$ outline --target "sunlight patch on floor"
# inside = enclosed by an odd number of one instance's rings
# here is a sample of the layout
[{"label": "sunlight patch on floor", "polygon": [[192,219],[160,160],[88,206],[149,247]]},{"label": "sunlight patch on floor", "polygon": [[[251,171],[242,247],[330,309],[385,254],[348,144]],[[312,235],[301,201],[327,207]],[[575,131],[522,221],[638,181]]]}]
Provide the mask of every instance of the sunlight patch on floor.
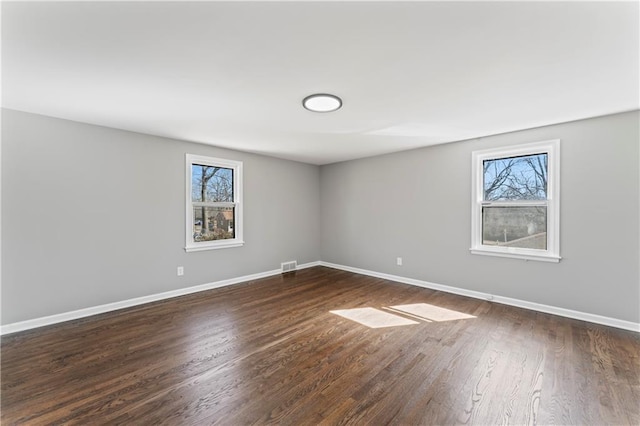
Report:
[{"label": "sunlight patch on floor", "polygon": [[414,304],[391,306],[390,309],[396,312],[406,314],[427,321],[434,321],[438,322],[445,321],[449,321],[465,319],[476,318],[475,316],[425,303],[418,303]]},{"label": "sunlight patch on floor", "polygon": [[364,308],[359,308],[340,310],[334,310],[330,312],[361,324],[371,328],[379,328],[419,324],[418,322],[373,308],[366,307]]}]

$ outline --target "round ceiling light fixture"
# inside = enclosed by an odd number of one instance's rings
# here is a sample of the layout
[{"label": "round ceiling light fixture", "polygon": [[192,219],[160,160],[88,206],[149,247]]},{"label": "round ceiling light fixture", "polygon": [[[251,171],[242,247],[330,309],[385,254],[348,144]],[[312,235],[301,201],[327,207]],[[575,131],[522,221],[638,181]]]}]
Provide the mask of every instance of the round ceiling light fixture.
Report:
[{"label": "round ceiling light fixture", "polygon": [[342,101],[339,97],[329,94],[319,93],[317,94],[313,94],[308,96],[303,99],[302,103],[305,109],[315,112],[330,112],[338,110],[342,105]]}]

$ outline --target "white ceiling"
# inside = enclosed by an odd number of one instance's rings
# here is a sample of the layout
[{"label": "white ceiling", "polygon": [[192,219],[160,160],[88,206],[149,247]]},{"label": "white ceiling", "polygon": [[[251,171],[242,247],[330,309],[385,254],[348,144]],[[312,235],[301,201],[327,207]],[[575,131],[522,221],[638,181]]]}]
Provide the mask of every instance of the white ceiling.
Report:
[{"label": "white ceiling", "polygon": [[[2,3],[2,107],[264,154],[316,164],[323,164],[630,110],[639,109],[639,2],[493,2],[140,2]],[[316,92],[334,93],[343,99],[343,108],[334,113],[316,114],[301,107],[302,98]]]}]

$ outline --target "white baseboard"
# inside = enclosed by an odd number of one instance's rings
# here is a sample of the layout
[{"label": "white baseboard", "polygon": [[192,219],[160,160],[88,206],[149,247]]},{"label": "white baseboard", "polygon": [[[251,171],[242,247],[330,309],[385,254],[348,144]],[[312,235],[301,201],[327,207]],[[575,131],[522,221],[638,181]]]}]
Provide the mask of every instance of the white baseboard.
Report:
[{"label": "white baseboard", "polygon": [[632,331],[636,332],[640,332],[640,323],[636,323],[628,321],[557,307],[505,297],[443,285],[415,279],[336,264],[320,261],[320,266],[323,266],[355,273],[389,280],[445,292],[489,301],[536,311],[613,327]]},{"label": "white baseboard", "polygon": [[[632,331],[640,332],[640,324],[628,321],[526,301],[438,284],[416,279],[362,269],[321,261],[316,261],[298,265],[297,270],[318,266],[322,266],[389,280],[459,295],[470,297],[565,317]],[[0,335],[4,335],[91,316],[162,300],[263,278],[280,274],[280,268],[268,271],[204,284],[126,300],[23,321],[0,326]]]},{"label": "white baseboard", "polygon": [[[214,282],[170,291],[101,305],[33,319],[0,326],[0,335],[4,335],[73,320],[144,304],[199,292],[263,278],[280,274],[280,269],[272,270]],[[319,261],[297,265],[298,270],[320,265]]]}]

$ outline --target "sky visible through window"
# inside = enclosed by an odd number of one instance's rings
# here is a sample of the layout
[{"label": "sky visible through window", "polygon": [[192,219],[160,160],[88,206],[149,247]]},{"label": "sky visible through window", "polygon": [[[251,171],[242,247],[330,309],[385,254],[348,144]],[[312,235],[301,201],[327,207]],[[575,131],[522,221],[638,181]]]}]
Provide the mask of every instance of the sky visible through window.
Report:
[{"label": "sky visible through window", "polygon": [[[191,174],[192,192],[191,197],[193,203],[213,203],[208,205],[201,204],[193,209],[193,242],[202,242],[235,238],[235,207],[228,204],[234,202],[233,169],[199,164],[192,164]],[[225,206],[215,203],[227,203]]]},{"label": "sky visible through window", "polygon": [[484,245],[501,246],[546,250],[547,246],[547,207],[543,205],[517,205],[523,201],[537,201],[546,202],[547,198],[548,164],[548,153],[543,153],[513,157],[491,159],[483,161],[483,179],[484,201],[510,203],[506,205],[482,205],[482,237]]},{"label": "sky visible through window", "polygon": [[483,161],[484,201],[531,200],[547,200],[548,155],[543,153],[525,156],[495,159]]},{"label": "sky visible through window", "polygon": [[233,202],[233,170],[229,168],[216,167],[197,164],[192,164],[192,202]]}]

